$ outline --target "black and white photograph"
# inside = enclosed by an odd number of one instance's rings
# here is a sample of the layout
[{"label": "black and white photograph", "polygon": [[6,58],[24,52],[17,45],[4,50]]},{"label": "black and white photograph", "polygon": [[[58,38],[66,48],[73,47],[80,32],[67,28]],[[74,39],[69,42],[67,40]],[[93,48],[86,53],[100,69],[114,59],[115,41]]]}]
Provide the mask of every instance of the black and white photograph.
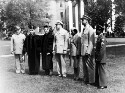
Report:
[{"label": "black and white photograph", "polygon": [[125,0],[0,0],[0,93],[125,93]]}]

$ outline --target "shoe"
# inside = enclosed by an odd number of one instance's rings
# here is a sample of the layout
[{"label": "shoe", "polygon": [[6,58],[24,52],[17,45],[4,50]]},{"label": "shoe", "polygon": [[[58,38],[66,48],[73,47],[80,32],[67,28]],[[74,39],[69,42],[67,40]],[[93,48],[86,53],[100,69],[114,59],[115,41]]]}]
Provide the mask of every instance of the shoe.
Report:
[{"label": "shoe", "polygon": [[84,82],[87,86],[89,83],[88,81],[84,81]]},{"label": "shoe", "polygon": [[90,85],[95,86],[97,85],[94,83],[89,83]]},{"label": "shoe", "polygon": [[45,70],[45,75],[49,75],[49,70]]},{"label": "shoe", "polygon": [[81,79],[78,77],[76,77],[76,81],[79,81]]},{"label": "shoe", "polygon": [[19,74],[20,74],[20,70],[16,70],[16,73]]},{"label": "shoe", "polygon": [[60,77],[61,77],[61,74],[57,75]]},{"label": "shoe", "polygon": [[24,74],[25,74],[25,70],[21,70],[21,73]]},{"label": "shoe", "polygon": [[76,81],[76,77],[74,77],[75,82]]},{"label": "shoe", "polygon": [[66,75],[63,75],[64,78],[66,78]]},{"label": "shoe", "polygon": [[102,89],[107,88],[107,86],[99,86],[98,89]]},{"label": "shoe", "polygon": [[53,72],[51,71],[50,70],[49,76],[52,76]]}]

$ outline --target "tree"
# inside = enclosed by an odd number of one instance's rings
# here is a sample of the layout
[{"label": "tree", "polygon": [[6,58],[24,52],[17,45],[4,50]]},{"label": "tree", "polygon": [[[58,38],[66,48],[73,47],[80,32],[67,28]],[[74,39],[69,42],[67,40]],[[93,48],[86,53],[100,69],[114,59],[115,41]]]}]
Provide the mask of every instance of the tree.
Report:
[{"label": "tree", "polygon": [[115,30],[114,30],[117,35],[119,36],[123,36],[124,32],[123,26],[124,28],[125,24],[125,0],[114,0],[114,4],[117,6],[115,8],[116,12],[117,16],[118,15],[116,19],[115,26]]},{"label": "tree", "polygon": [[112,4],[111,0],[98,0],[95,2],[91,2],[90,4],[86,5],[85,9],[85,13],[86,12],[88,16],[90,16],[92,20],[91,23],[93,27],[97,25],[98,24],[104,26],[104,24],[106,24],[108,19],[111,18],[111,4]]},{"label": "tree", "polygon": [[116,10],[116,14],[120,15],[124,15],[125,17],[125,0],[114,0],[114,4],[116,5],[115,10]]},{"label": "tree", "polygon": [[32,27],[28,25],[41,26],[46,22],[50,21],[51,16],[49,14],[48,16],[50,17],[46,17],[46,15],[48,10],[47,6],[48,8],[47,1],[45,0],[34,0],[36,1],[30,0],[11,0],[6,6],[6,14],[7,20],[6,20],[8,28],[9,27],[11,27],[15,25],[16,24],[20,24],[23,28]]},{"label": "tree", "polygon": [[115,27],[114,32],[115,32],[117,36],[123,36],[124,32],[124,29],[123,28],[125,24],[125,17],[123,16],[118,16],[116,19],[115,23]]}]

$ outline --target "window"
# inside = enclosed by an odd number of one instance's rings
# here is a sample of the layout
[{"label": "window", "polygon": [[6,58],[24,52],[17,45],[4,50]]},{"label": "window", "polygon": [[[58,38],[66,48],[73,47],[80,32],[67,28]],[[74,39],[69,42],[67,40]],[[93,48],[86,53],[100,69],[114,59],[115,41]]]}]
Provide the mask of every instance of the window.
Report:
[{"label": "window", "polygon": [[60,7],[63,7],[63,3],[61,1],[60,3]]},{"label": "window", "polygon": [[61,19],[63,19],[63,12],[60,12]]}]

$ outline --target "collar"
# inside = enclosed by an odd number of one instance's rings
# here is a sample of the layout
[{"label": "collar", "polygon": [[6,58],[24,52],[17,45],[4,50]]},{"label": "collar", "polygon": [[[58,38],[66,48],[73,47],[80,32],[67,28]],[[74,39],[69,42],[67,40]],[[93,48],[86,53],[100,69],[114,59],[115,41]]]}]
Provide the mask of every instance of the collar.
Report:
[{"label": "collar", "polygon": [[85,29],[89,27],[91,25],[87,24],[85,27]]}]

